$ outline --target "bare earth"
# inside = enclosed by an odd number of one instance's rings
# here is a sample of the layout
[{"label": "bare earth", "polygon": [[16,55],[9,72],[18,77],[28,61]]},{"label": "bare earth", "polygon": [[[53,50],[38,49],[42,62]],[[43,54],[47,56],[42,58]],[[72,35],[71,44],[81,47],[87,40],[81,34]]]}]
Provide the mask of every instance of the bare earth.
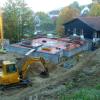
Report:
[{"label": "bare earth", "polygon": [[[4,91],[0,91],[0,100],[59,100],[59,96],[58,96],[61,91],[66,91],[66,86],[70,86],[68,84],[72,82],[75,83],[75,86],[69,89],[69,87],[66,93],[68,93],[72,92],[81,87],[85,87],[89,86],[91,87],[95,85],[96,84],[100,83],[100,49],[97,50],[93,52],[87,53],[82,56],[80,60],[76,65],[71,68],[68,69],[60,66],[53,65],[51,66],[52,68],[49,68],[50,76],[47,78],[40,78],[38,74],[34,76],[35,75],[31,75],[30,79],[32,80],[33,84],[33,86],[31,87],[21,88],[9,90]],[[9,59],[9,55],[12,60],[14,60],[12,59],[20,56],[20,55],[11,54],[7,54],[6,58],[5,56],[4,58],[3,55],[0,55],[0,59]],[[50,67],[50,65],[48,66]],[[13,58],[12,57],[13,55]]]}]

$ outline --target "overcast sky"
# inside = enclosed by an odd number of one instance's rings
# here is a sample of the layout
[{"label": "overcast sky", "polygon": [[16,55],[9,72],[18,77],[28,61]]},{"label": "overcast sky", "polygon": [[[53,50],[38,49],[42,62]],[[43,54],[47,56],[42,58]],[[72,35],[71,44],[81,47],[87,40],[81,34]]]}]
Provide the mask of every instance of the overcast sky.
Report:
[{"label": "overcast sky", "polygon": [[[47,12],[54,9],[59,9],[60,8],[68,5],[75,1],[78,1],[80,5],[83,5],[88,4],[92,2],[92,0],[25,0],[29,7],[30,7],[34,10],[33,11],[37,12],[38,11],[42,11]],[[2,6],[6,0],[0,0],[0,6]]]}]

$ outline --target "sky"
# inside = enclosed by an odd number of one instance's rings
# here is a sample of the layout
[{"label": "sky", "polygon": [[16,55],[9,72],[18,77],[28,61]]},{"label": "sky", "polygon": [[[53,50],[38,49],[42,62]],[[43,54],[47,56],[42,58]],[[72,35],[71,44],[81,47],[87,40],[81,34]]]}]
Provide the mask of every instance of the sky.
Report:
[{"label": "sky", "polygon": [[[47,12],[52,10],[61,8],[70,4],[75,1],[78,1],[79,4],[82,5],[88,4],[92,2],[92,0],[25,0],[29,7],[31,7],[31,8],[34,12],[41,11]],[[5,2],[7,0],[0,0],[0,6],[2,6]]]}]

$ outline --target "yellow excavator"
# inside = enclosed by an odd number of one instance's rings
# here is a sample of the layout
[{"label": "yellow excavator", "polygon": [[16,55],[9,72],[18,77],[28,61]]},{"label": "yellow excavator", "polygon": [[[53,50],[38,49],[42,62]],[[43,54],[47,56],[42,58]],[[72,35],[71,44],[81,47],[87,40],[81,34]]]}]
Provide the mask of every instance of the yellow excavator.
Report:
[{"label": "yellow excavator", "polygon": [[[34,58],[28,57],[26,61],[24,61],[24,64],[22,66],[18,67],[17,68],[17,64],[15,62],[7,61],[2,61],[1,67],[0,68],[1,68],[0,75],[0,84],[2,88],[7,88],[11,86],[16,86],[14,85],[19,86],[26,86],[31,83],[26,76],[27,76],[27,72],[29,68],[30,65],[37,62],[37,63],[40,62],[42,62],[40,63],[44,66],[37,66],[40,67],[41,71],[40,70],[40,75],[48,77],[46,76],[50,75],[48,74],[48,70],[45,66],[46,63],[44,58],[40,57],[38,58]],[[19,70],[20,67],[21,70]]]}]

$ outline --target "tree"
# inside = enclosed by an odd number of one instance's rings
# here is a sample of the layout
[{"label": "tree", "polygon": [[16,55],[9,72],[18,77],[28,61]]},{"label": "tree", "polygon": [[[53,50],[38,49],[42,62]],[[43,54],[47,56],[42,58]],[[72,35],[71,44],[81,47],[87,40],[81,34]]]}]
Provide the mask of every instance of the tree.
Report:
[{"label": "tree", "polygon": [[[61,34],[61,31],[63,34],[64,31],[63,24],[69,21],[78,16],[79,16],[79,11],[70,7],[66,7],[62,9],[60,13],[58,18],[57,19],[56,28],[57,32]],[[60,29],[61,29],[61,30],[60,31]]]},{"label": "tree", "polygon": [[74,9],[78,9],[77,10],[81,11],[81,9],[78,2],[76,1],[73,2],[73,3],[68,6]]},{"label": "tree", "polygon": [[40,28],[39,29],[43,31],[50,31],[54,30],[55,26],[53,21],[48,15],[43,12],[37,12],[35,15],[36,17],[37,15],[40,20]]},{"label": "tree", "polygon": [[100,3],[100,0],[92,0],[93,3]]},{"label": "tree", "polygon": [[89,16],[100,16],[100,4],[98,2],[97,4],[93,4],[91,7],[89,14]]},{"label": "tree", "polygon": [[34,22],[33,13],[31,9],[27,7],[27,6],[23,0],[9,0],[5,3],[4,10],[4,28],[5,38],[11,39],[9,40],[12,42],[16,42],[20,40],[21,40],[22,37],[23,39],[24,34],[28,34],[31,33],[31,35],[34,31]]}]

